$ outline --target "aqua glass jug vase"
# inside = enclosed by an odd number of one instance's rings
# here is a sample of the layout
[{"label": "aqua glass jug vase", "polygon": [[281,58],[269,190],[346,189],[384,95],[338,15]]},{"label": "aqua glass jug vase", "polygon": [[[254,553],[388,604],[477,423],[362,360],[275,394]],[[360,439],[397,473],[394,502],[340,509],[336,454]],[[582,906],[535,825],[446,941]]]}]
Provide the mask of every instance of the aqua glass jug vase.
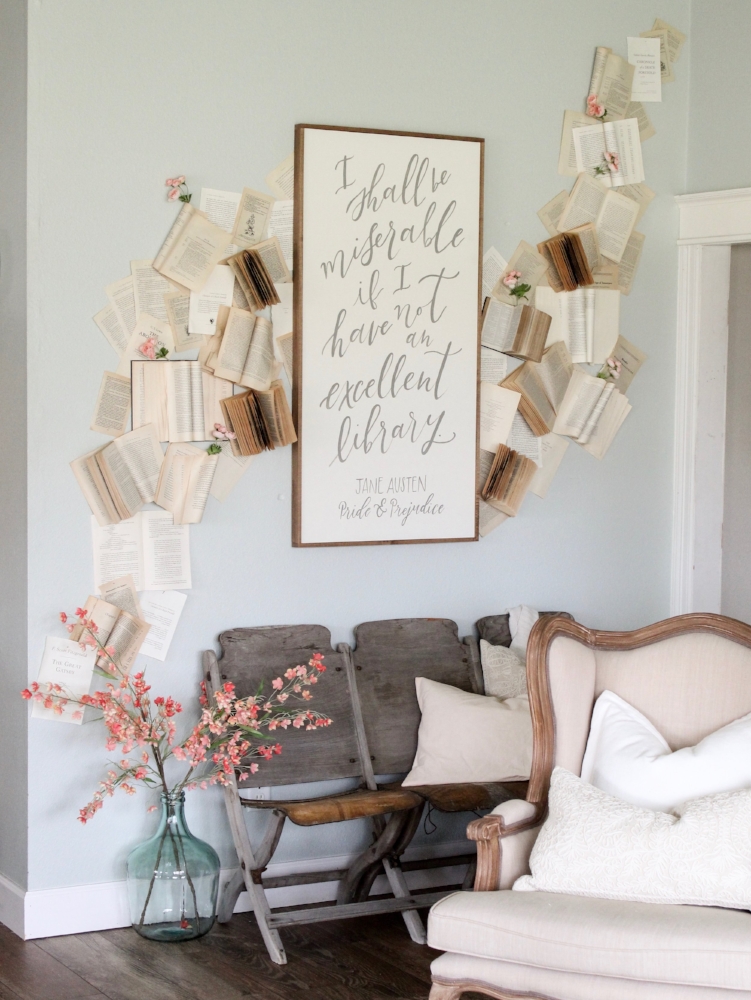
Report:
[{"label": "aqua glass jug vase", "polygon": [[127,859],[127,885],[132,926],[141,936],[157,941],[180,941],[200,937],[211,929],[215,920],[220,868],[219,856],[210,845],[191,834],[185,821],[184,811],[185,795],[181,793],[161,795],[162,813],[156,834],[133,850]]}]

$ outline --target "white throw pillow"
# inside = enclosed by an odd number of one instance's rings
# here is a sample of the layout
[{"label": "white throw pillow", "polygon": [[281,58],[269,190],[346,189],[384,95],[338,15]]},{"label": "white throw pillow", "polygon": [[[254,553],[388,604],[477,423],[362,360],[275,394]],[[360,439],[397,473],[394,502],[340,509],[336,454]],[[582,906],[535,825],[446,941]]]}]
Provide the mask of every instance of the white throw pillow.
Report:
[{"label": "white throw pillow", "polygon": [[605,691],[599,697],[594,708],[589,736],[581,770],[582,779],[627,802],[647,808],[666,811],[681,803],[704,796],[751,787],[751,713],[707,736],[697,745],[672,752],[665,739],[645,716],[611,691]]},{"label": "white throw pillow", "polygon": [[526,667],[523,661],[512,650],[502,646],[494,645],[481,638],[480,643],[480,650],[485,694],[505,699],[523,696],[527,695]]},{"label": "white throw pillow", "polygon": [[519,698],[501,701],[496,698],[469,693],[419,676],[415,681],[418,701],[422,715],[418,733],[418,745],[412,769],[402,785],[416,785],[513,780],[525,780],[529,777],[532,753],[532,729],[528,700]]},{"label": "white throw pillow", "polygon": [[549,813],[533,848],[530,860],[531,875],[522,876],[513,886],[514,890],[540,891],[644,902],[718,906],[741,909],[751,909],[751,789],[704,797],[688,803],[672,812],[657,812],[624,803],[559,767],[553,771],[549,795]]}]

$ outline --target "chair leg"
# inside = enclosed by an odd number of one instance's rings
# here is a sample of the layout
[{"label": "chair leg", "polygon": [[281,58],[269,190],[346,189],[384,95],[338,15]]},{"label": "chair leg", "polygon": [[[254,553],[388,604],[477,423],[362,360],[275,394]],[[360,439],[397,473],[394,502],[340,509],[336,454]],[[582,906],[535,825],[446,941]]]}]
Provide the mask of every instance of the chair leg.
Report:
[{"label": "chair leg", "polygon": [[[270,908],[262,885],[257,884],[253,879],[252,872],[258,867],[246,826],[235,777],[232,773],[223,789],[228,818],[245,885],[257,922],[271,959],[278,964],[286,964],[287,960],[278,930],[269,927]],[[204,670],[211,689],[216,691],[221,689],[221,680],[215,654],[211,651],[205,651],[203,659]]]},{"label": "chair leg", "polygon": [[429,996],[429,1000],[459,1000],[464,990],[463,986],[446,983],[432,982],[431,989]]},{"label": "chair leg", "polygon": [[[389,858],[383,858],[383,866],[393,893],[396,898],[404,898],[411,895],[402,871],[398,864],[393,864]],[[403,911],[402,916],[412,941],[423,946],[427,941],[427,936],[425,928],[419,914],[414,910]]]},{"label": "chair leg", "polygon": [[242,869],[238,867],[220,889],[220,893],[217,917],[217,921],[221,924],[228,923],[234,913],[234,909],[240,894],[245,889],[245,884]]}]

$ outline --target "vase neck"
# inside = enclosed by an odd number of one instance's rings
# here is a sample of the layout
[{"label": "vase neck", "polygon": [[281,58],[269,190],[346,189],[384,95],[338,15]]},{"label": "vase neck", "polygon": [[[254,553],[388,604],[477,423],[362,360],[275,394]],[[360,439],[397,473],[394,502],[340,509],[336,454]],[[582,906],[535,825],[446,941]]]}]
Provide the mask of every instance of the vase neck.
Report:
[{"label": "vase neck", "polygon": [[162,834],[168,827],[174,834],[189,835],[184,813],[185,798],[184,793],[173,795],[168,793],[161,795],[161,805],[162,811],[157,835]]}]

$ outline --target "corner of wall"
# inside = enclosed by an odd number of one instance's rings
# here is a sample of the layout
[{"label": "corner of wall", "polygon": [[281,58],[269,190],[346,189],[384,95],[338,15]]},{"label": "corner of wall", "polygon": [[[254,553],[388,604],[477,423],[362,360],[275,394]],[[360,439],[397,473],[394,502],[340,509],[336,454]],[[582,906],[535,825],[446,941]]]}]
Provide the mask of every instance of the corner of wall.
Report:
[{"label": "corner of wall", "polygon": [[4,432],[0,439],[0,511],[0,567],[0,634],[4,637],[0,649],[0,756],[3,761],[0,776],[0,919],[20,934],[19,921],[23,922],[23,891],[27,879],[28,751],[28,710],[18,693],[27,683],[27,389],[26,331],[27,139],[27,5],[25,0],[5,0],[0,9],[0,184],[0,419]]}]

